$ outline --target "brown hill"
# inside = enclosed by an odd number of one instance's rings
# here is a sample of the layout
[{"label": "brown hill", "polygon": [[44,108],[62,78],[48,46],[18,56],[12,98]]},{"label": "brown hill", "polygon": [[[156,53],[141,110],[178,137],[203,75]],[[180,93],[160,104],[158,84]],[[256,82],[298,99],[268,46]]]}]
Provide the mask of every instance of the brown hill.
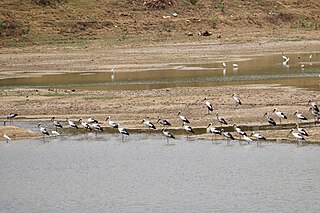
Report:
[{"label": "brown hill", "polygon": [[[0,46],[16,46],[34,44],[66,44],[75,43],[80,44],[87,41],[94,41],[98,40],[108,45],[118,45],[132,43],[138,44],[146,42],[195,41],[204,39],[241,40],[247,40],[263,38],[292,39],[318,39],[320,24],[320,2],[316,0],[258,0],[254,1],[238,0],[228,1],[212,0],[91,0],[2,0],[0,4]],[[201,36],[197,34],[208,35],[208,37]]]}]

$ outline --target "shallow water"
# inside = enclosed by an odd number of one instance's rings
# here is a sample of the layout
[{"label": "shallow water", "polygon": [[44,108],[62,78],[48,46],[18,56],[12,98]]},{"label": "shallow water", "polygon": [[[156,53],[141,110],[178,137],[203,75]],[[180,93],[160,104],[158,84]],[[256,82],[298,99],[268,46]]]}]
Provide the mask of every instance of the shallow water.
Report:
[{"label": "shallow water", "polygon": [[[309,54],[296,53],[298,54],[289,54],[286,56],[290,57],[289,66],[283,66],[282,61],[282,55],[269,55],[238,58],[240,57],[232,58],[227,63],[227,68],[223,69],[221,61],[214,61],[208,64],[171,64],[163,65],[163,69],[159,70],[152,70],[133,72],[116,72],[113,76],[109,70],[99,70],[99,72],[63,74],[42,76],[26,78],[0,79],[0,87],[32,87],[36,86],[49,87],[92,89],[145,89],[168,88],[186,86],[202,87],[203,86],[235,85],[256,84],[279,84],[289,86],[293,86],[315,90],[320,90],[320,53],[313,53],[312,63],[309,62]],[[237,63],[240,67],[236,69],[231,68],[233,63]],[[302,70],[301,66],[302,64],[306,66]]]},{"label": "shallow water", "polygon": [[236,142],[228,147],[225,141],[191,141],[182,136],[170,141],[171,145],[167,145],[165,138],[159,134],[133,134],[122,143],[118,134],[84,134],[72,136],[68,135],[57,138],[27,140],[14,141],[8,144],[0,141],[0,212],[162,212],[319,212],[320,208],[319,198],[320,194],[319,177],[320,173],[319,154],[319,146],[309,145],[301,147],[291,144],[264,143],[262,147],[258,147],[254,144],[241,146]]}]

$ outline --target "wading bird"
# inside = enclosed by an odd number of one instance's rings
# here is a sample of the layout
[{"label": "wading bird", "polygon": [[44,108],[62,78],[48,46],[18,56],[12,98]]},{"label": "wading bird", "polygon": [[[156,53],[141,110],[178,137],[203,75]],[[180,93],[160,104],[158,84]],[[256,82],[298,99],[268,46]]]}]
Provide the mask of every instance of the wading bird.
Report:
[{"label": "wading bird", "polygon": [[49,136],[49,133],[46,128],[42,127],[42,125],[40,122],[38,125],[40,131],[43,135],[43,141],[46,134],[47,135]]},{"label": "wading bird", "polygon": [[151,122],[147,120],[143,119],[144,120],[140,123],[143,123],[147,128],[148,126],[148,130],[152,129],[156,129],[155,125]]},{"label": "wading bird", "polygon": [[63,128],[62,124],[54,119],[56,118],[54,117],[52,117],[51,120],[53,123],[56,129],[55,131],[57,131],[58,126],[59,128]]},{"label": "wading bird", "polygon": [[292,128],[288,135],[291,133],[294,138],[298,140],[297,141],[298,146],[300,146],[301,145],[301,141],[305,141],[304,137],[299,133],[293,131],[295,130],[293,129]]},{"label": "wading bird", "polygon": [[229,132],[224,131],[224,129],[221,129],[222,135],[227,138],[227,144],[230,145],[230,140],[235,140],[235,139],[231,133]]},{"label": "wading bird", "polygon": [[298,112],[297,110],[294,114],[294,116],[295,114],[298,119],[303,121],[304,120],[308,120],[303,114],[299,113]]},{"label": "wading bird", "polygon": [[84,129],[88,129],[88,130],[92,131],[92,129],[88,123],[83,121],[82,117],[81,119],[80,117],[79,121],[83,127]]},{"label": "wading bird", "polygon": [[314,110],[314,111],[319,112],[319,109],[316,103],[311,100],[309,100],[308,103]]},{"label": "wading bird", "polygon": [[[195,134],[195,133],[192,128],[191,126],[185,125],[185,123],[183,123],[183,126],[185,130],[189,133]],[[188,138],[188,135],[187,136]]]},{"label": "wading bird", "polygon": [[242,102],[241,101],[238,97],[237,98],[233,92],[232,97],[236,103],[236,106],[241,105],[242,105]]},{"label": "wading bird", "polygon": [[277,110],[277,108],[274,108],[273,112],[278,116],[280,120],[280,125],[281,123],[281,119],[284,118],[282,119],[287,119],[287,117],[284,113]]},{"label": "wading bird", "polygon": [[13,120],[11,120],[19,115],[15,113],[11,113],[6,116],[6,117],[9,122],[9,123],[13,124]]},{"label": "wading bird", "polygon": [[298,124],[299,123],[296,123],[296,127],[299,133],[303,135],[308,137],[309,135],[304,128],[300,128]]},{"label": "wading bird", "polygon": [[234,124],[233,126],[236,131],[240,136],[240,137],[243,136],[247,136],[246,132],[245,132],[238,127],[237,124]]},{"label": "wading bird", "polygon": [[51,131],[53,132],[51,132],[54,137],[61,135],[60,134],[60,133],[54,130]]},{"label": "wading bird", "polygon": [[225,119],[221,117],[220,118],[217,112],[216,116],[217,120],[220,124],[222,127],[222,124],[228,125]]},{"label": "wading bird", "polygon": [[8,142],[11,141],[11,139],[5,132],[3,136],[6,140],[6,143],[10,143]]},{"label": "wading bird", "polygon": [[99,122],[91,117],[89,117],[87,121],[89,122],[87,123],[97,123]]},{"label": "wading bird", "polygon": [[117,126],[119,127],[117,127],[120,134],[121,134],[122,138],[121,140],[123,141],[124,140],[124,136],[126,135],[129,136],[130,135],[128,131],[124,128]]},{"label": "wading bird", "polygon": [[269,117],[269,115],[267,111],[264,115],[267,119],[267,122],[272,125],[275,126],[277,125],[273,118]]},{"label": "wading bird", "polygon": [[180,119],[183,123],[190,123],[190,122],[187,118],[182,115],[181,116],[181,112],[179,110],[178,115]]},{"label": "wading bird", "polygon": [[261,141],[264,140],[266,140],[265,136],[262,135],[258,133],[252,132],[253,133],[249,136],[252,136],[257,139],[257,146],[260,146],[261,145]]},{"label": "wading bird", "polygon": [[175,139],[175,136],[171,133],[170,132],[165,130],[165,129],[164,127],[161,131],[163,134],[167,139],[167,143],[168,145],[169,141],[170,138]]},{"label": "wading bird", "polygon": [[315,124],[316,125],[319,120],[320,116],[319,111],[318,113],[315,109],[314,111],[314,108],[310,107],[312,108],[309,108],[310,113],[312,114],[314,118]]},{"label": "wading bird", "polygon": [[112,121],[111,122],[111,118],[109,115],[106,119],[106,121],[108,121],[109,126],[112,128],[118,128],[119,125],[116,123]]},{"label": "wading bird", "polygon": [[75,128],[78,129],[79,128],[73,121],[69,120],[69,118],[66,119],[66,120],[71,128]]},{"label": "wading bird", "polygon": [[225,62],[223,62],[222,65],[225,69],[227,66]]},{"label": "wading bird", "polygon": [[208,110],[208,116],[210,113],[210,111],[213,111],[213,105],[206,99],[208,98],[204,98],[205,104]]},{"label": "wading bird", "polygon": [[171,123],[168,121],[164,119],[158,119],[157,123],[160,123],[163,127],[170,126],[171,126]]},{"label": "wading bird", "polygon": [[[212,127],[212,123],[209,123],[209,124],[206,129],[206,132],[209,133],[213,134],[215,137],[216,139],[216,135],[221,135],[222,133],[220,130],[214,127]],[[212,139],[213,141],[213,137],[212,135]]]}]

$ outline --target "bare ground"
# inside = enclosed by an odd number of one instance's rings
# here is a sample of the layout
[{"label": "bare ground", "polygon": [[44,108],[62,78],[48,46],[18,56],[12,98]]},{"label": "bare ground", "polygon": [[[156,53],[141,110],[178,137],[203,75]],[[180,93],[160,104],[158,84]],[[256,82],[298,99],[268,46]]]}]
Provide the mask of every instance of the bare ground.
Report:
[{"label": "bare ground", "polygon": [[[67,118],[75,120],[91,116],[100,121],[106,126],[105,119],[109,116],[124,127],[136,129],[145,128],[141,123],[142,119],[148,119],[155,123],[160,118],[167,119],[172,122],[174,128],[182,128],[177,116],[178,110],[190,119],[192,127],[204,129],[209,123],[219,126],[216,120],[216,113],[225,118],[231,126],[235,123],[244,126],[263,126],[267,124],[264,113],[269,112],[278,121],[271,112],[275,107],[284,112],[289,118],[283,123],[291,123],[283,130],[275,130],[261,131],[266,137],[276,139],[286,138],[291,126],[298,121],[293,115],[294,111],[299,111],[308,117],[311,122],[313,120],[309,112],[308,100],[311,99],[319,102],[320,96],[319,92],[275,85],[249,85],[243,86],[206,87],[200,88],[175,88],[148,90],[120,91],[106,91],[53,89],[5,89],[1,90],[0,114],[4,116],[12,112],[20,114],[18,119],[29,120],[33,119],[48,120],[54,116],[59,120],[63,121]],[[109,49],[93,45],[89,48],[62,48],[43,47],[15,49],[4,49],[0,57],[1,63],[0,74],[2,78],[63,73],[72,72],[104,71],[116,66],[117,72],[132,70],[133,71],[162,67],[170,63],[225,61],[238,59],[246,55],[286,53],[293,52],[311,52],[319,50],[320,41],[292,41],[274,42],[262,41],[249,43],[233,43],[225,44],[219,43],[175,44],[125,48],[121,47]],[[310,133],[309,141],[320,141],[319,127],[307,125]],[[215,109],[211,115],[206,115],[207,110],[202,100],[206,97],[211,101]],[[241,98],[243,105],[236,107],[231,96],[233,92]]]}]

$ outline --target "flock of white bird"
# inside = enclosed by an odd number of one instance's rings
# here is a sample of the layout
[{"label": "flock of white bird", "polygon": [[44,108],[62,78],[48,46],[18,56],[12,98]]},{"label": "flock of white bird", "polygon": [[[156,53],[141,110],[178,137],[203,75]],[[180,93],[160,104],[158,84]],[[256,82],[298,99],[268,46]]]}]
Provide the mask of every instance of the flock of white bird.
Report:
[{"label": "flock of white bird", "polygon": [[[104,131],[103,127],[101,127],[100,122],[90,117],[86,121],[81,118],[76,122],[66,118],[67,127],[77,129],[84,129],[90,131]],[[223,130],[223,125],[228,125],[227,121],[216,112],[216,121],[220,124],[220,128],[214,127],[211,122],[206,128],[207,134],[212,134],[212,138],[217,135],[221,135],[225,137],[229,144],[231,140],[235,140],[235,137],[230,132]],[[240,137],[239,142],[241,141],[240,139],[249,143],[253,141],[252,138],[257,139],[257,145],[261,145],[261,141],[266,140],[266,137],[258,133],[253,132],[249,135],[234,123],[233,127],[235,131]],[[64,128],[64,125],[59,121],[52,117],[51,121],[56,130],[52,130],[51,133],[40,123],[38,124],[39,130],[43,135],[43,140],[46,135],[59,136],[60,134],[57,128]],[[304,139],[309,136],[306,130],[300,127],[297,122],[295,128],[291,129],[288,136],[291,132],[292,136],[298,141],[299,146]],[[172,125],[168,120],[162,119],[161,118],[156,121],[161,125],[161,132],[167,139],[167,143],[169,143],[169,139],[175,139],[175,136],[166,129]],[[122,138],[122,142],[124,140],[124,136],[128,136],[130,135],[127,129],[120,127],[118,123],[112,121],[110,116],[108,116],[105,121],[107,121],[109,127],[107,128],[117,129]],[[190,121],[178,111],[177,118],[182,122],[182,127],[187,133],[187,139],[189,134],[195,134],[195,132],[190,125]],[[310,99],[308,103],[310,106],[309,110],[315,121],[315,125],[319,120],[320,117],[318,105]],[[149,129],[147,130],[156,130],[157,128],[150,120],[143,119],[141,123]],[[276,108],[272,111],[279,119],[280,125],[283,119],[287,119],[287,116]],[[267,111],[264,115],[268,123],[273,126],[278,126],[277,122],[272,118]],[[214,110],[214,108],[207,98],[203,99],[208,114]],[[299,121],[304,121],[309,119],[306,116],[296,111],[294,114]],[[231,94],[236,106],[242,105],[241,99],[234,94]],[[7,122],[12,122],[12,119],[19,115],[12,113],[7,116]],[[4,132],[4,137],[7,143],[12,139]]]},{"label": "flock of white bird", "polygon": [[[97,120],[90,117],[86,121],[81,118],[76,123],[68,118],[65,120],[68,124],[69,128],[79,129],[80,128],[91,131],[103,131],[103,129]],[[206,127],[206,132],[213,135],[212,140],[214,135],[221,135],[227,138],[228,144],[230,143],[230,140],[235,140],[235,137],[229,132],[223,130],[222,125],[228,125],[227,121],[216,113],[216,119],[220,124],[220,128],[213,127],[212,122]],[[245,141],[249,143],[253,141],[251,137],[255,138],[257,141],[257,145],[261,145],[261,141],[266,139],[266,137],[254,131],[249,135],[238,127],[236,123],[232,126],[239,136]],[[62,123],[56,120],[53,116],[51,120],[55,128],[51,133],[40,123],[38,124],[39,130],[43,135],[43,139],[46,135],[59,136],[58,128],[63,128]],[[309,135],[305,129],[299,127],[298,122],[295,127],[296,128],[291,129],[288,135],[291,134],[299,142],[304,141]],[[167,143],[169,143],[169,139],[175,139],[175,136],[166,129],[172,125],[169,121],[160,118],[157,122],[161,124],[162,128],[161,131],[167,139]],[[187,134],[196,134],[190,125],[190,121],[179,111],[177,115],[182,124],[183,127]],[[109,115],[106,120],[108,122],[109,128],[117,129],[124,140],[124,136],[128,136],[130,135],[127,129],[119,126],[119,124],[111,120]],[[314,118],[316,124],[320,119],[319,109],[316,103],[311,100],[307,103],[310,105],[309,111]],[[276,108],[272,111],[279,119],[280,124],[282,123],[282,119],[287,119],[287,116]],[[145,125],[149,130],[158,128],[149,120],[143,119],[141,123]],[[268,123],[273,126],[277,126],[278,125],[267,111],[264,115]],[[208,114],[214,110],[213,106],[206,97],[203,101],[208,110]],[[7,119],[4,123],[12,123],[12,120],[19,115],[15,113],[11,113],[7,115]],[[236,106],[242,105],[241,99],[234,94],[231,94]],[[294,114],[299,120],[304,121],[309,119],[305,116],[297,111]],[[288,66],[290,58],[283,55],[283,65]],[[8,143],[11,139],[5,132],[3,136]],[[232,64],[233,69],[238,69],[238,64]],[[224,62],[222,64],[224,68],[228,65]],[[311,64],[312,55],[308,57]],[[115,72],[113,68],[111,71],[114,76]],[[305,67],[301,64],[301,68]]]}]

